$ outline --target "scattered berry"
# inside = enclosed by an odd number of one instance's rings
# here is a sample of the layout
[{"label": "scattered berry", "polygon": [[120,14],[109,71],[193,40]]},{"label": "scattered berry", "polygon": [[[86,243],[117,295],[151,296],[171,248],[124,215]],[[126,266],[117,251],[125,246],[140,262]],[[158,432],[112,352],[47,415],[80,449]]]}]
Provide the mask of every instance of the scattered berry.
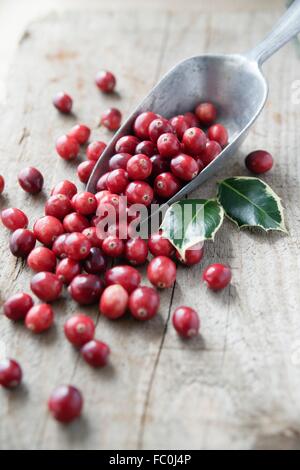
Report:
[{"label": "scattered berry", "polygon": [[40,171],[33,167],[28,167],[21,170],[18,175],[18,181],[23,190],[31,194],[36,194],[40,192],[42,190],[43,186],[44,180],[43,176]]},{"label": "scattered berry", "polygon": [[10,237],[9,242],[10,251],[14,256],[23,258],[27,257],[34,247],[36,243],[36,238],[34,234],[30,230],[26,229],[21,229],[21,228],[14,231]]},{"label": "scattered berry", "polygon": [[53,101],[54,106],[61,112],[67,114],[71,112],[73,102],[71,97],[67,94],[63,92],[59,92],[54,96]]},{"label": "scattered berry", "polygon": [[77,313],[79,314],[74,315],[67,320],[64,325],[64,331],[65,335],[69,342],[78,347],[82,346],[94,338],[95,330],[95,325],[93,320],[88,316],[81,313]]},{"label": "scattered berry", "polygon": [[122,117],[121,113],[118,109],[114,108],[109,108],[109,109],[102,113],[101,120],[101,124],[108,129],[108,130],[113,131],[117,130],[120,126]]},{"label": "scattered berry", "polygon": [[118,284],[107,286],[104,290],[100,300],[99,307],[100,312],[105,316],[110,319],[116,319],[124,315],[127,309],[129,296],[127,291],[123,286]]},{"label": "scattered berry", "polygon": [[110,353],[110,349],[106,343],[94,339],[85,344],[81,349],[81,354],[84,360],[90,365],[94,367],[102,367],[106,365],[108,361],[108,358]]},{"label": "scattered berry", "polygon": [[115,77],[111,72],[103,70],[104,71],[100,71],[96,74],[96,78],[95,81],[97,86],[102,92],[109,93],[113,92],[114,89],[116,84],[116,80]]},{"label": "scattered berry", "polygon": [[217,263],[208,266],[205,270],[203,274],[203,279],[209,288],[213,290],[220,290],[226,287],[230,283],[232,275],[231,276],[231,271],[229,267],[222,264]]},{"label": "scattered berry", "polygon": [[131,293],[129,300],[129,308],[132,315],[136,318],[140,320],[146,320],[150,319],[155,316],[158,310],[160,304],[160,300],[159,296],[157,292],[154,288],[145,286],[140,286]]},{"label": "scattered berry", "polygon": [[91,131],[90,128],[83,124],[77,124],[69,131],[68,136],[75,138],[76,141],[81,145],[85,144],[88,140],[90,136]]},{"label": "scattered berry", "polygon": [[273,158],[271,154],[266,151],[262,150],[252,151],[246,158],[245,161],[246,166],[248,170],[256,174],[260,174],[264,173],[268,171],[272,168],[273,164]]},{"label": "scattered berry", "polygon": [[87,183],[94,168],[96,162],[94,161],[88,160],[90,161],[85,161],[79,164],[77,168],[77,175],[80,181],[85,184],[86,183]]},{"label": "scattered berry", "polygon": [[40,304],[32,307],[28,312],[25,319],[25,326],[33,332],[36,333],[40,333],[47,330],[52,326],[54,319],[54,315],[51,305],[45,304]]},{"label": "scattered berry", "polygon": [[65,160],[71,160],[77,158],[77,157],[79,153],[79,144],[77,140],[73,137],[67,135],[63,135],[56,140],[56,150],[59,156]]},{"label": "scattered berry", "polygon": [[17,321],[25,318],[26,315],[33,305],[32,297],[28,294],[24,293],[15,294],[7,299],[3,306],[3,312],[5,316],[14,321]]},{"label": "scattered berry", "polygon": [[49,410],[52,415],[56,420],[64,423],[68,423],[80,416],[82,410],[83,404],[83,399],[80,391],[76,388],[72,386],[68,385],[63,385],[56,388],[52,393],[48,401],[48,406]]},{"label": "scattered berry", "polygon": [[4,226],[9,229],[9,230],[14,231],[20,228],[26,228],[28,224],[28,219],[25,213],[19,209],[17,208],[7,208],[9,209],[4,209],[1,213],[1,220]]},{"label": "scattered berry", "polygon": [[157,256],[152,259],[149,264],[147,270],[147,276],[150,282],[155,286],[159,288],[168,288],[172,286],[176,279],[176,266],[174,262],[169,258],[165,256]]},{"label": "scattered berry", "polygon": [[42,243],[47,246],[52,246],[53,242],[57,237],[65,232],[64,228],[60,220],[55,217],[47,215],[37,220],[34,225],[33,230],[35,236],[37,240],[38,240]]},{"label": "scattered berry", "polygon": [[191,338],[197,335],[199,331],[200,325],[200,320],[198,315],[196,311],[189,307],[181,306],[176,309],[173,314],[172,318],[172,322],[175,329],[179,335],[185,338]]},{"label": "scattered berry", "polygon": [[182,258],[180,254],[176,250],[176,258],[182,263],[187,266],[189,266],[197,264],[202,260],[204,252],[204,248],[203,246],[195,245],[195,246],[186,250],[184,258]]},{"label": "scattered berry", "polygon": [[54,252],[48,248],[44,247],[35,247],[30,253],[27,259],[27,264],[33,271],[37,272],[46,271],[51,272],[55,270],[56,264],[56,256]]},{"label": "scattered berry", "polygon": [[159,255],[170,257],[172,256],[174,252],[174,248],[173,246],[168,239],[163,237],[160,231],[151,235],[148,241],[148,247],[150,251],[153,256],[161,256]]},{"label": "scattered berry", "polygon": [[51,302],[56,300],[60,296],[62,289],[62,283],[60,279],[55,274],[48,272],[39,272],[33,276],[30,283],[31,289],[36,296],[41,300],[45,302]]},{"label": "scattered berry", "polygon": [[0,385],[4,387],[5,388],[14,388],[19,385],[22,379],[22,371],[20,366],[15,360],[9,359],[4,359],[0,360]]}]

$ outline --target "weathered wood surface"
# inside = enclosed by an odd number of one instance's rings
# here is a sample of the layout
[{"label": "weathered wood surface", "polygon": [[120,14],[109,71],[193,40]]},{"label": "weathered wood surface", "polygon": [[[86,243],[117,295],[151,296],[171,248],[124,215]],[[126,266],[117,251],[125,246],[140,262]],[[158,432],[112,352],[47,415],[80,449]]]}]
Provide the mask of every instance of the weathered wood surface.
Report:
[{"label": "weathered wood surface", "polygon": [[[300,448],[300,327],[299,186],[299,105],[292,103],[292,84],[299,76],[299,63],[294,46],[290,44],[264,67],[270,83],[270,95],[267,105],[240,152],[222,173],[199,189],[195,195],[213,196],[216,180],[223,176],[246,174],[243,164],[243,154],[255,148],[267,148],[275,155],[276,165],[266,179],[284,200],[290,236],[238,231],[227,222],[214,243],[207,244],[204,263],[192,269],[179,268],[175,289],[163,293],[159,317],[145,324],[124,320],[111,323],[99,317],[96,308],[80,308],[68,300],[55,303],[56,327],[44,335],[34,337],[20,325],[15,325],[0,316],[0,353],[19,359],[24,369],[24,386],[10,394],[0,389],[0,449],[184,448],[207,449]],[[113,8],[95,12],[75,12],[57,16],[51,15],[31,25],[22,37],[9,79],[7,101],[1,110],[0,147],[1,171],[7,182],[5,194],[0,198],[1,208],[9,206],[23,207],[30,216],[31,224],[41,213],[41,205],[54,182],[74,175],[75,165],[65,163],[55,156],[53,143],[56,137],[78,120],[93,126],[93,137],[109,137],[96,127],[101,110],[111,104],[118,105],[125,115],[166,70],[180,59],[203,52],[229,52],[246,50],[256,43],[272,25],[281,10],[248,12],[241,9],[213,13],[202,12],[201,5],[179,13],[175,8],[166,8],[161,1],[155,9],[131,8],[119,12]],[[110,344],[112,351],[111,366],[96,372],[88,367],[64,339],[62,326],[67,316],[78,310],[90,312],[97,323],[97,336]],[[59,383],[71,383],[82,389],[86,401],[83,418],[67,428],[57,424],[49,417],[45,404],[50,391]],[[1,304],[8,295],[23,289],[28,291],[30,274],[24,263],[14,258],[7,251],[7,233],[1,229]],[[179,304],[191,305],[199,311],[202,321],[202,336],[190,342],[183,342],[178,338],[170,324],[170,313]],[[233,269],[233,285],[220,294],[209,293],[199,281],[202,267],[212,261],[227,261]],[[28,164],[39,167],[45,175],[45,191],[40,197],[30,197],[16,186],[16,173]],[[93,83],[95,71],[102,67],[114,70],[118,78],[118,95],[113,98],[99,95]],[[51,106],[52,94],[61,89],[68,90],[74,98],[76,117],[61,117]]]}]

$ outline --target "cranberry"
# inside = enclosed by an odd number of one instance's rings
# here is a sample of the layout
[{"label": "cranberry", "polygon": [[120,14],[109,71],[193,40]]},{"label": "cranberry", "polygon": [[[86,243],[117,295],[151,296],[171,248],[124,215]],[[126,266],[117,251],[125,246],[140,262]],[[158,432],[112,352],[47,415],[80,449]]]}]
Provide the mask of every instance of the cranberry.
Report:
[{"label": "cranberry", "polygon": [[77,193],[77,188],[75,184],[67,180],[64,180],[55,185],[51,192],[51,196],[57,195],[58,194],[62,194],[66,196],[70,199]]},{"label": "cranberry", "polygon": [[118,109],[114,108],[109,108],[109,109],[102,113],[101,120],[101,124],[109,130],[111,131],[115,131],[116,130],[120,127],[122,116],[121,112]]},{"label": "cranberry", "polygon": [[67,235],[67,234],[64,233],[64,234],[58,236],[55,240],[51,248],[56,257],[60,258],[64,258],[67,256],[65,250],[64,243],[66,239]]},{"label": "cranberry", "polygon": [[223,125],[219,124],[214,124],[208,129],[207,134],[209,139],[215,141],[219,143],[221,147],[225,147],[227,145],[228,141],[228,133],[226,129]]},{"label": "cranberry", "polygon": [[256,174],[259,174],[264,173],[268,171],[272,168],[273,164],[273,158],[271,154],[266,151],[262,150],[252,151],[246,158],[245,161],[246,166],[248,170]]},{"label": "cranberry", "polygon": [[77,168],[77,175],[80,181],[85,184],[86,183],[87,183],[92,172],[95,166],[96,161],[85,161],[81,163],[80,163]]},{"label": "cranberry", "polygon": [[145,263],[147,259],[148,253],[148,249],[147,242],[141,238],[134,238],[127,241],[125,247],[125,256],[126,258],[131,264],[136,265],[141,265]]},{"label": "cranberry", "polygon": [[118,284],[107,286],[101,297],[99,305],[99,309],[102,314],[108,318],[112,319],[116,319],[124,315],[127,309],[128,303],[128,297],[129,299],[128,293],[123,286]]},{"label": "cranberry", "polygon": [[178,154],[180,151],[181,146],[179,141],[175,134],[171,133],[165,133],[160,136],[157,142],[157,146],[159,154],[164,158],[171,158]]},{"label": "cranberry", "polygon": [[149,136],[152,142],[155,143],[157,142],[159,137],[163,134],[168,133],[173,133],[173,128],[168,120],[163,118],[157,118],[152,121],[149,126],[148,130]]},{"label": "cranberry", "polygon": [[147,276],[150,282],[157,287],[162,288],[167,288],[172,286],[176,279],[176,266],[174,262],[169,258],[165,256],[157,256],[152,259],[149,264],[147,270]]},{"label": "cranberry", "polygon": [[64,218],[63,223],[64,230],[67,232],[81,232],[90,226],[88,219],[80,214],[75,213],[77,212],[72,212],[74,213],[69,214]]},{"label": "cranberry", "polygon": [[195,159],[188,155],[181,153],[172,159],[170,164],[171,170],[174,175],[180,179],[184,181],[189,181],[193,179],[197,175],[199,170],[198,165]]},{"label": "cranberry", "polygon": [[107,190],[107,186],[106,183],[109,172],[105,172],[98,180],[96,186],[96,190],[99,191]]},{"label": "cranberry", "polygon": [[70,160],[74,159],[78,156],[79,152],[79,144],[77,140],[73,137],[67,135],[63,135],[57,139],[56,142],[56,150],[59,156],[64,159],[66,160]]},{"label": "cranberry", "polygon": [[68,114],[71,112],[73,102],[71,97],[66,93],[62,92],[59,92],[54,96],[53,100],[53,104],[59,111],[63,113]]},{"label": "cranberry", "polygon": [[188,124],[189,128],[193,127],[197,127],[199,126],[199,122],[195,114],[191,112],[188,112],[184,114],[184,116]]},{"label": "cranberry", "polygon": [[124,192],[129,182],[127,172],[123,169],[119,169],[113,170],[109,173],[107,177],[106,182],[107,189],[113,193],[120,194]]},{"label": "cranberry", "polygon": [[91,131],[89,127],[83,124],[77,124],[69,131],[68,136],[75,138],[80,145],[81,145],[85,144],[88,140],[90,136]]},{"label": "cranberry", "polygon": [[17,229],[11,234],[9,241],[9,246],[12,254],[17,257],[23,257],[23,258],[27,257],[34,247],[36,243],[36,239],[34,235],[30,230],[26,229]]},{"label": "cranberry", "polygon": [[97,206],[97,201],[94,194],[93,194],[89,192],[81,192],[83,193],[79,193],[74,196],[74,207],[77,212],[78,213],[82,215],[90,215],[96,212]]},{"label": "cranberry", "polygon": [[157,256],[161,256],[159,255],[170,257],[172,256],[174,252],[174,248],[167,238],[164,238],[160,231],[151,235],[148,241],[148,247],[152,255]]},{"label": "cranberry", "polygon": [[3,313],[10,319],[16,321],[22,319],[24,319],[27,313],[33,305],[32,297],[28,294],[24,293],[15,294],[7,299],[3,306]]},{"label": "cranberry", "polygon": [[98,276],[91,274],[82,274],[75,277],[72,281],[68,289],[72,298],[78,303],[83,305],[87,305],[95,303],[98,301],[103,290],[103,282]]},{"label": "cranberry", "polygon": [[169,172],[164,172],[166,173],[162,173],[155,178],[154,185],[154,190],[157,196],[167,199],[171,197],[179,191],[181,187],[181,183],[180,182],[173,174]]},{"label": "cranberry", "polygon": [[106,147],[106,145],[104,142],[100,141],[94,141],[89,144],[86,150],[86,155],[88,160],[93,161],[97,161],[100,157],[104,151]]},{"label": "cranberry", "polygon": [[164,172],[165,172],[169,171],[170,167],[169,160],[163,158],[159,155],[155,155],[150,158],[150,159],[152,163],[152,171],[151,176],[155,177]]},{"label": "cranberry", "polygon": [[51,272],[55,270],[56,264],[56,257],[53,251],[48,248],[44,247],[35,247],[30,253],[27,259],[27,264],[33,271],[38,272],[43,271],[47,271]]},{"label": "cranberry", "polygon": [[5,186],[5,181],[2,175],[0,175],[0,194],[2,194]]},{"label": "cranberry", "polygon": [[153,142],[145,140],[144,140],[137,145],[134,153],[137,154],[143,154],[148,156],[149,157],[150,157],[157,153],[157,149]]},{"label": "cranberry", "polygon": [[102,71],[97,72],[95,81],[97,86],[102,92],[109,93],[113,91],[115,87],[116,83],[116,80],[114,75],[109,71],[102,70]]},{"label": "cranberry", "polygon": [[45,214],[47,215],[56,217],[58,219],[62,220],[65,216],[71,212],[72,212],[72,205],[70,199],[66,196],[62,194],[58,194],[51,196],[47,201],[45,205]]},{"label": "cranberry", "polygon": [[84,314],[80,313],[74,315],[67,320],[64,325],[64,332],[67,339],[75,346],[80,347],[92,340],[94,338],[95,330],[95,326],[94,322],[91,318]]},{"label": "cranberry", "polygon": [[[196,156],[198,157],[195,157],[196,162],[197,162],[199,173],[205,168],[205,165],[202,160],[200,156]],[[204,153],[200,154],[203,155],[203,154]]]},{"label": "cranberry", "polygon": [[45,302],[51,302],[55,300],[60,296],[62,289],[62,283],[60,279],[55,274],[48,272],[39,272],[33,276],[30,283],[31,289],[36,296],[41,300]]},{"label": "cranberry", "polygon": [[120,284],[129,294],[140,285],[141,279],[140,273],[134,268],[130,266],[124,265],[119,265],[121,266],[116,266],[108,270],[105,275],[105,281],[107,285]]},{"label": "cranberry", "polygon": [[194,265],[199,263],[202,260],[204,252],[204,248],[203,246],[195,245],[194,247],[190,248],[185,251],[185,256],[183,259],[180,254],[176,250],[176,257],[179,261],[188,266]]},{"label": "cranberry", "polygon": [[31,194],[35,194],[39,193],[42,189],[43,187],[44,179],[40,171],[33,167],[26,167],[19,172],[18,177],[18,181],[23,190]]},{"label": "cranberry", "polygon": [[92,247],[90,251],[89,256],[84,260],[83,267],[86,272],[90,274],[101,274],[105,272],[107,267],[107,260],[103,253],[101,249],[96,247]]},{"label": "cranberry", "polygon": [[154,288],[145,286],[140,286],[131,293],[129,300],[129,308],[132,315],[136,318],[140,320],[146,320],[150,319],[155,316],[158,310],[160,304],[160,300],[159,296],[157,292]]},{"label": "cranberry", "polygon": [[190,128],[188,121],[184,115],[180,115],[173,117],[170,121],[170,123],[178,138],[179,139],[181,140],[185,131],[189,128]]},{"label": "cranberry", "polygon": [[[116,212],[117,213],[119,213],[120,209],[125,209],[125,203],[123,198],[116,194],[113,194],[109,192],[101,198],[101,204],[98,204],[98,208],[108,206],[112,206]],[[98,210],[96,214],[100,215]]]},{"label": "cranberry", "polygon": [[204,102],[197,105],[195,109],[195,114],[197,117],[200,123],[201,124],[205,126],[209,126],[213,124],[214,120],[215,121],[217,116],[217,112],[216,108],[212,103],[208,102]]},{"label": "cranberry", "polygon": [[198,155],[204,150],[206,142],[206,136],[204,132],[200,129],[196,127],[192,127],[185,131],[184,136],[183,134],[182,142],[185,150],[189,155],[193,155],[194,156]]},{"label": "cranberry", "polygon": [[136,137],[131,135],[126,135],[118,139],[115,145],[115,151],[118,153],[122,153],[134,155],[136,147],[138,145],[139,141],[140,140]]},{"label": "cranberry", "polygon": [[14,231],[20,228],[26,228],[28,224],[28,219],[25,213],[19,209],[17,208],[7,208],[9,209],[4,209],[1,213],[1,220],[5,227],[12,231]]},{"label": "cranberry", "polygon": [[82,231],[83,235],[85,235],[88,239],[90,242],[92,247],[94,247],[101,248],[103,240],[98,237],[97,232],[97,228],[95,227],[88,227]]},{"label": "cranberry", "polygon": [[129,159],[130,159],[132,155],[128,153],[117,153],[110,158],[109,162],[109,166],[110,170],[114,170],[121,169],[126,170],[127,163]]},{"label": "cranberry", "polygon": [[222,148],[218,142],[212,140],[208,140],[206,144],[204,151],[201,153],[199,157],[204,166],[204,167],[211,163],[221,152]]},{"label": "cranberry", "polygon": [[0,385],[6,388],[14,388],[19,385],[22,379],[22,370],[19,364],[15,360],[9,359],[2,359],[0,362]]},{"label": "cranberry", "polygon": [[57,276],[64,284],[69,285],[75,277],[81,273],[81,267],[78,261],[76,261],[70,258],[63,258],[58,264],[56,268],[56,274]]},{"label": "cranberry", "polygon": [[153,199],[153,191],[150,185],[147,183],[143,181],[133,181],[127,186],[126,191],[125,193],[129,203],[132,204],[143,204],[148,207],[151,203]]},{"label": "cranberry", "polygon": [[199,331],[200,325],[200,320],[198,315],[196,311],[189,307],[181,306],[176,309],[173,314],[172,318],[172,322],[175,329],[181,337],[187,338],[191,338],[197,335]]},{"label": "cranberry", "polygon": [[148,140],[149,138],[149,126],[152,121],[157,118],[156,114],[152,112],[144,112],[137,116],[135,120],[133,127],[135,135],[142,140]]},{"label": "cranberry", "polygon": [[35,333],[40,333],[47,330],[52,326],[54,319],[54,315],[51,305],[45,304],[40,304],[32,307],[28,312],[25,319],[25,326],[29,329]]},{"label": "cranberry", "polygon": [[[130,179],[135,180],[143,180],[150,176],[152,169],[152,163],[150,159],[146,155],[142,154],[137,154],[129,159],[127,163],[127,172]],[[109,186],[108,187],[110,190]]]},{"label": "cranberry", "polygon": [[73,232],[67,236],[64,245],[65,251],[68,257],[76,261],[84,260],[89,254],[91,247],[91,243],[86,236],[79,232]]},{"label": "cranberry", "polygon": [[106,237],[103,241],[102,248],[103,252],[108,256],[113,257],[117,257],[122,255],[124,251],[125,246],[123,240],[120,239],[114,236],[111,235]]},{"label": "cranberry", "polygon": [[232,277],[230,268],[228,266],[221,264],[217,263],[208,266],[204,271],[203,275],[203,279],[206,284],[210,289],[215,290],[220,290],[226,287],[230,282]]},{"label": "cranberry", "polygon": [[106,343],[94,339],[85,344],[81,349],[81,353],[84,360],[90,365],[94,367],[102,367],[106,365],[108,361],[108,358],[110,353],[110,349]]},{"label": "cranberry", "polygon": [[83,404],[83,399],[80,391],[76,388],[72,386],[68,385],[63,385],[56,388],[52,393],[48,401],[48,407],[50,412],[55,419],[60,422],[68,423],[80,416],[82,410]]},{"label": "cranberry", "polygon": [[47,246],[51,246],[56,238],[60,235],[65,231],[63,226],[59,219],[55,217],[47,215],[37,220],[34,225],[33,229],[35,237],[42,243]]}]

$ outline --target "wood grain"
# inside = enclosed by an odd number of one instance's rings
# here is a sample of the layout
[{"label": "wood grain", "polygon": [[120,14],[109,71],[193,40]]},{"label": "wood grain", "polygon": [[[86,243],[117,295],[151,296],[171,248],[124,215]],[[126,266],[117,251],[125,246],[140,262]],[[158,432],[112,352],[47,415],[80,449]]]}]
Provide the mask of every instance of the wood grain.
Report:
[{"label": "wood grain", "polygon": [[[34,337],[20,325],[14,325],[1,315],[0,322],[0,353],[19,359],[24,368],[24,386],[10,394],[0,390],[0,449],[79,449],[182,448],[209,449],[300,448],[300,342],[299,309],[300,302],[299,211],[299,105],[292,103],[292,84],[298,77],[299,63],[292,43],[276,55],[264,68],[271,87],[267,105],[240,152],[226,169],[200,188],[193,196],[211,196],[215,194],[217,180],[223,176],[246,174],[243,163],[245,153],[256,148],[266,148],[274,154],[276,164],[271,173],[264,178],[284,200],[290,237],[274,234],[265,235],[256,231],[239,232],[227,222],[214,243],[207,244],[204,263],[192,269],[179,268],[175,288],[163,293],[159,317],[142,325],[129,319],[111,323],[99,317],[96,307],[79,309],[90,313],[97,322],[97,337],[109,343],[112,350],[111,366],[97,372],[88,367],[64,339],[62,328],[65,319],[79,308],[66,297],[55,304],[56,327],[44,335]],[[179,12],[160,1],[153,9],[127,6],[120,11],[112,5],[101,10],[53,14],[30,25],[22,37],[9,78],[7,100],[1,111],[0,148],[1,172],[6,178],[7,188],[0,200],[1,207],[13,206],[23,208],[30,215],[31,225],[41,213],[41,207],[52,185],[62,178],[74,178],[75,165],[65,163],[55,156],[54,139],[79,120],[93,127],[93,138],[110,138],[97,126],[101,110],[110,105],[117,105],[126,115],[164,72],[182,58],[204,52],[243,52],[256,43],[272,25],[281,10],[266,12],[266,1],[256,12],[225,7],[213,14],[196,1],[193,9]],[[71,383],[82,389],[86,401],[83,417],[68,428],[60,426],[47,415],[46,400],[52,388],[61,383]],[[25,265],[7,253],[7,233],[1,229],[0,239],[1,265],[1,303],[9,295],[20,290],[28,291],[30,275]],[[190,305],[199,311],[202,322],[202,336],[190,342],[181,341],[170,326],[170,314],[180,304]],[[233,285],[219,295],[208,292],[200,282],[201,268],[212,261],[228,262],[233,270]],[[25,165],[36,165],[45,175],[45,192],[37,197],[26,195],[16,186],[16,174]],[[118,94],[112,98],[99,95],[93,83],[94,72],[103,67],[114,70],[118,78]],[[61,117],[51,106],[52,94],[63,88],[74,97],[74,117]]]}]

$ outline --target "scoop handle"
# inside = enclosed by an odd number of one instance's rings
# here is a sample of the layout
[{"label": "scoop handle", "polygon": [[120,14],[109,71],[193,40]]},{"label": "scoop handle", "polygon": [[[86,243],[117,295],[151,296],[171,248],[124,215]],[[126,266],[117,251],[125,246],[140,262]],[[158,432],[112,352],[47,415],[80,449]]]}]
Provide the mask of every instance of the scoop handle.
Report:
[{"label": "scoop handle", "polygon": [[279,49],[292,39],[296,34],[300,32],[300,0],[295,0],[275,25],[271,31],[260,44],[245,54],[250,59],[254,60],[260,65],[262,64]]}]

